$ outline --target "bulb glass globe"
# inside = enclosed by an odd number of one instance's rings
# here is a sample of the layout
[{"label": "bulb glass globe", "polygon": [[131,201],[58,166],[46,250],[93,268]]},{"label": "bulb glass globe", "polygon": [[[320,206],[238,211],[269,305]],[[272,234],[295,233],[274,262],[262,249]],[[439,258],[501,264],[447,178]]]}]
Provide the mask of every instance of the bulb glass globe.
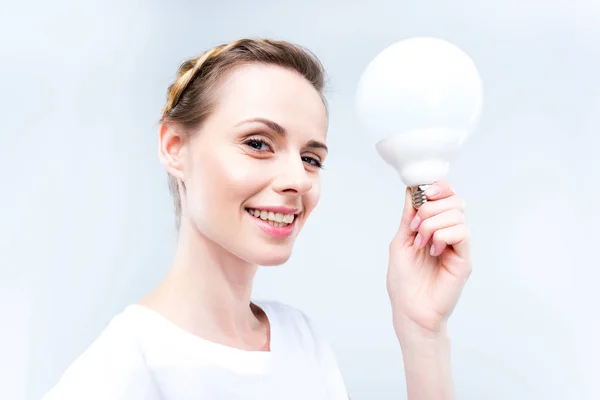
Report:
[{"label": "bulb glass globe", "polygon": [[482,84],[480,76],[471,58],[455,45],[438,38],[418,37],[400,41],[386,48],[369,63],[361,76],[356,93],[356,109],[359,118],[368,132],[374,139],[376,148],[380,156],[397,170],[402,180],[413,191],[413,204],[417,208],[426,200],[423,193],[427,186],[446,177],[451,159],[478,123],[482,107]]}]

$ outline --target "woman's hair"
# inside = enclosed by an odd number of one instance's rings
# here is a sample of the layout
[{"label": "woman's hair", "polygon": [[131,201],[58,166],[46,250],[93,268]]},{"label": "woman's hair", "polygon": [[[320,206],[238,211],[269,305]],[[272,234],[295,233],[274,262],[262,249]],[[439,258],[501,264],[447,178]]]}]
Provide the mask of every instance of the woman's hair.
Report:
[{"label": "woman's hair", "polygon": [[[219,83],[227,73],[234,68],[245,64],[256,63],[279,66],[297,72],[307,79],[320,94],[325,104],[323,94],[325,75],[323,67],[319,60],[313,53],[302,47],[285,41],[278,41],[263,39],[242,39],[231,43],[223,44],[205,52],[198,57],[187,60],[179,68],[175,81],[168,87],[166,104],[162,112],[161,123],[174,123],[182,127],[182,132],[186,133],[193,132],[210,114],[215,104],[214,94]],[[181,213],[181,201],[177,179],[169,174],[169,187],[174,200],[177,229],[180,225]]]}]

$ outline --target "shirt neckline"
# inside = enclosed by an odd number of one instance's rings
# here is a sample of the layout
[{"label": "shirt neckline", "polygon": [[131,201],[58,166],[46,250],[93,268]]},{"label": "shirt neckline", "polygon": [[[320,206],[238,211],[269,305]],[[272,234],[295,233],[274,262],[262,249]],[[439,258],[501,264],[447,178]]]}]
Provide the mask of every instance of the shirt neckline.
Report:
[{"label": "shirt neckline", "polygon": [[278,329],[276,319],[272,310],[267,302],[253,300],[252,303],[264,312],[268,321],[269,327],[269,350],[248,350],[230,346],[209,340],[193,334],[185,329],[176,324],[160,313],[146,306],[135,303],[126,307],[125,313],[133,311],[135,312],[140,311],[155,323],[157,322],[167,329],[188,342],[198,344],[202,346],[210,346],[233,355],[238,355],[246,357],[271,358],[274,352],[277,348],[278,334]]}]

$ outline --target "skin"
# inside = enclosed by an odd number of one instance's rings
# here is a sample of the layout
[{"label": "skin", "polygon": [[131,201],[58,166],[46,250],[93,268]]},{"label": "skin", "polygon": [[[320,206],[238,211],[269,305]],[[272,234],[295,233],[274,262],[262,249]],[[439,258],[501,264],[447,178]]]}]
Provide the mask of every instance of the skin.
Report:
[{"label": "skin", "polygon": [[454,399],[454,391],[451,371],[450,344],[447,329],[447,322],[457,303],[463,288],[472,271],[470,248],[470,233],[465,223],[464,202],[447,182],[436,182],[426,194],[428,200],[418,211],[413,208],[409,188],[406,192],[405,204],[399,229],[390,245],[389,263],[387,277],[387,288],[391,304],[394,327],[402,349],[409,400]]},{"label": "skin", "polygon": [[[325,162],[328,150],[314,143],[326,144],[327,115],[319,93],[299,74],[276,66],[249,64],[235,69],[226,76],[217,90],[214,112],[189,138],[178,125],[162,124],[159,133],[159,157],[166,170],[182,182],[182,213],[180,233],[171,268],[164,281],[139,303],[160,313],[187,331],[211,341],[246,350],[269,351],[269,323],[263,312],[250,303],[253,282],[258,266],[281,265],[290,257],[295,239],[318,202],[320,195],[320,164]],[[412,208],[409,192],[398,232],[391,242],[387,286],[392,306],[394,327],[402,347],[410,399],[447,399],[453,396],[446,322],[456,304],[471,268],[467,227],[464,223],[463,202],[444,181],[435,185],[439,193],[417,211]],[[246,209],[266,206],[285,206],[299,210],[293,234],[285,238],[275,238],[262,231]],[[246,121],[258,118],[274,122],[286,131],[277,133],[269,123]],[[417,235],[422,238],[420,247],[414,242]],[[433,255],[429,254],[431,242],[435,246]]]}]

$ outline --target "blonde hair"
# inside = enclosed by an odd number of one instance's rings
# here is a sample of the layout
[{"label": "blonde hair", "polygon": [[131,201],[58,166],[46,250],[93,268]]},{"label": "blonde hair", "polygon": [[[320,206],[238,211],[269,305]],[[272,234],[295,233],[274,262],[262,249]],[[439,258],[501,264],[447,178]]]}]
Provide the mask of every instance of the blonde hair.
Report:
[{"label": "blonde hair", "polygon": [[[315,55],[303,47],[284,41],[277,41],[265,39],[242,39],[226,44],[222,44],[205,52],[198,57],[187,60],[179,68],[175,81],[168,87],[166,103],[162,111],[161,123],[171,122],[183,127],[183,132],[190,132],[201,124],[209,115],[215,103],[213,95],[218,84],[229,71],[238,66],[250,63],[260,63],[279,66],[297,72],[307,79],[321,95],[324,101],[323,94],[325,73],[322,65]],[[177,228],[180,227],[182,207],[177,178],[169,175],[169,188],[174,200]]]}]

